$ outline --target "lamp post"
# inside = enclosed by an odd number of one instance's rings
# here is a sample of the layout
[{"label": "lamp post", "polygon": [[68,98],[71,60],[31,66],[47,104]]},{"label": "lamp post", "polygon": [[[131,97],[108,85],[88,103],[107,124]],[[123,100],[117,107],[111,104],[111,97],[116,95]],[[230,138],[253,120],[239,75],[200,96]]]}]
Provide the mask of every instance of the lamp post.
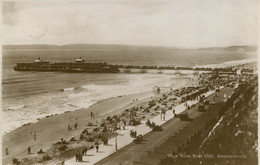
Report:
[{"label": "lamp post", "polygon": [[116,133],[115,142],[115,150],[117,151],[118,150],[117,137],[118,133],[117,135],[117,127],[116,123],[114,123],[113,128],[114,126],[113,131],[114,132]]},{"label": "lamp post", "polygon": [[116,134],[115,141],[115,150],[118,151],[117,139],[117,135]]}]

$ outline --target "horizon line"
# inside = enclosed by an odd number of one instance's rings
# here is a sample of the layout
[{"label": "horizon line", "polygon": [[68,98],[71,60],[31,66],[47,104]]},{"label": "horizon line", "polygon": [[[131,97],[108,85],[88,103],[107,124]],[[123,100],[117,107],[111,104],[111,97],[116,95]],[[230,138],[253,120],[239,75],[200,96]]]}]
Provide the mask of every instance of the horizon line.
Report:
[{"label": "horizon line", "polygon": [[138,45],[122,44],[97,44],[81,43],[73,43],[71,44],[58,45],[54,44],[2,44],[2,48],[4,46],[34,46],[38,45],[53,46],[61,47],[65,46],[74,45],[97,45],[116,46],[129,46],[146,47],[159,47],[163,48],[178,49],[195,49],[212,48],[225,48],[237,46],[237,47],[241,46],[245,46],[258,47],[258,45],[249,45],[251,44],[245,45],[247,44],[241,45],[235,45],[219,46],[213,46],[197,47],[187,47],[179,46],[181,47],[173,46],[167,46],[151,45]]}]

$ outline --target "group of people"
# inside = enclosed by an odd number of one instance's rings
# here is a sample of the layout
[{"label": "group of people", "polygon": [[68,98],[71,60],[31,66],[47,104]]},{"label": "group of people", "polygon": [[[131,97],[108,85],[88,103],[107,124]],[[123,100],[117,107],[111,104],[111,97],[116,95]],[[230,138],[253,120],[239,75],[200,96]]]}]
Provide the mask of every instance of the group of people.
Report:
[{"label": "group of people", "polygon": [[85,146],[82,150],[82,152],[77,152],[75,156],[76,156],[76,162],[82,162],[83,160],[83,155],[87,155],[88,148],[86,147]]},{"label": "group of people", "polygon": [[108,139],[107,138],[103,138],[103,143],[106,147],[108,144]]},{"label": "group of people", "polygon": [[[95,116],[95,115],[92,111],[90,115],[91,115],[91,118],[94,118]],[[97,118],[98,116],[98,111],[96,114]]]},{"label": "group of people", "polygon": [[133,102],[138,102],[138,99],[133,99]]},{"label": "group of people", "polygon": [[189,109],[190,107],[187,102],[183,105]]},{"label": "group of people", "polygon": [[83,155],[79,152],[77,153],[76,154],[76,162],[82,162],[84,160],[82,159]]},{"label": "group of people", "polygon": [[131,130],[130,132],[130,136],[135,138],[137,136],[137,132],[135,130]]},{"label": "group of people", "polygon": [[86,147],[84,147],[82,151],[82,155],[87,155],[88,148]]},{"label": "group of people", "polygon": [[[77,118],[76,117],[76,121],[74,125],[74,129],[76,130],[78,126]],[[69,123],[68,128],[69,131],[73,129],[72,128]]]}]

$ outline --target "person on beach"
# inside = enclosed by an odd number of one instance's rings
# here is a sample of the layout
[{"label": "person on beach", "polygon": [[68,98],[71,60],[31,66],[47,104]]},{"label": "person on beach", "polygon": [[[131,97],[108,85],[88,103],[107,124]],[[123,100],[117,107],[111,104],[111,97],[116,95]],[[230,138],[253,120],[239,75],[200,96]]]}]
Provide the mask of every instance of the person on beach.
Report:
[{"label": "person on beach", "polygon": [[35,130],[34,133],[34,141],[36,141],[37,135]]},{"label": "person on beach", "polygon": [[40,154],[45,153],[45,151],[44,153],[42,149],[41,149],[36,153]]},{"label": "person on beach", "polygon": [[9,155],[8,148],[6,148],[6,155]]},{"label": "person on beach", "polygon": [[28,153],[28,155],[31,154],[31,150],[30,145],[27,149]]},{"label": "person on beach", "polygon": [[14,158],[12,160],[13,164],[18,165],[22,164],[20,163],[22,162],[18,160],[20,159]]},{"label": "person on beach", "polygon": [[77,121],[74,125],[75,131],[77,128],[78,124]]},{"label": "person on beach", "polygon": [[71,130],[70,123],[68,126],[68,130]]},{"label": "person on beach", "polygon": [[92,111],[91,114],[91,118],[95,117],[94,113]]}]

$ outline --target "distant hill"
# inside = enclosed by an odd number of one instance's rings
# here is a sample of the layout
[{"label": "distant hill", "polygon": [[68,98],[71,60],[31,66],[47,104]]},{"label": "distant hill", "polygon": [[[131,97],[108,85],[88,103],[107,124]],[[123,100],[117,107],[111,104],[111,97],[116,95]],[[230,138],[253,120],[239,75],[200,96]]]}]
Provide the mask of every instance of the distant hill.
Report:
[{"label": "distant hill", "polygon": [[177,49],[183,50],[187,49],[188,50],[194,50],[213,51],[227,51],[246,52],[252,52],[257,50],[257,46],[243,45],[239,46],[219,47],[210,47],[194,49],[182,48],[165,47],[155,46],[144,46],[124,45],[112,45],[84,44],[72,44],[59,46],[57,45],[53,45],[38,44],[34,45],[3,45],[3,50],[18,49],[24,49],[24,50],[28,49],[32,50],[33,49],[49,49],[47,50],[54,49],[60,49],[64,50],[69,49],[82,49],[86,50],[88,49],[109,50],[128,51],[151,51],[166,50],[170,50],[174,49],[179,50]]},{"label": "distant hill", "polygon": [[257,50],[257,46],[243,45],[239,46],[235,46],[223,47],[215,47],[203,48],[199,48],[199,50],[215,51],[229,51],[244,52],[252,52]]},{"label": "distant hill", "polygon": [[40,45],[3,45],[3,50],[12,49],[64,49],[62,50],[70,49],[87,50],[89,49],[94,50],[98,49],[99,50],[111,50],[130,51],[138,51],[142,50],[147,51],[158,50],[162,50],[167,49],[165,50],[169,49],[165,47],[153,46],[144,46],[126,45],[111,45],[93,44],[72,44],[59,46],[57,45],[44,45],[38,44]]},{"label": "distant hill", "polygon": [[53,45],[46,45],[42,44],[39,44],[35,45],[3,45],[2,48],[5,49],[55,49],[59,48],[59,46]]}]

